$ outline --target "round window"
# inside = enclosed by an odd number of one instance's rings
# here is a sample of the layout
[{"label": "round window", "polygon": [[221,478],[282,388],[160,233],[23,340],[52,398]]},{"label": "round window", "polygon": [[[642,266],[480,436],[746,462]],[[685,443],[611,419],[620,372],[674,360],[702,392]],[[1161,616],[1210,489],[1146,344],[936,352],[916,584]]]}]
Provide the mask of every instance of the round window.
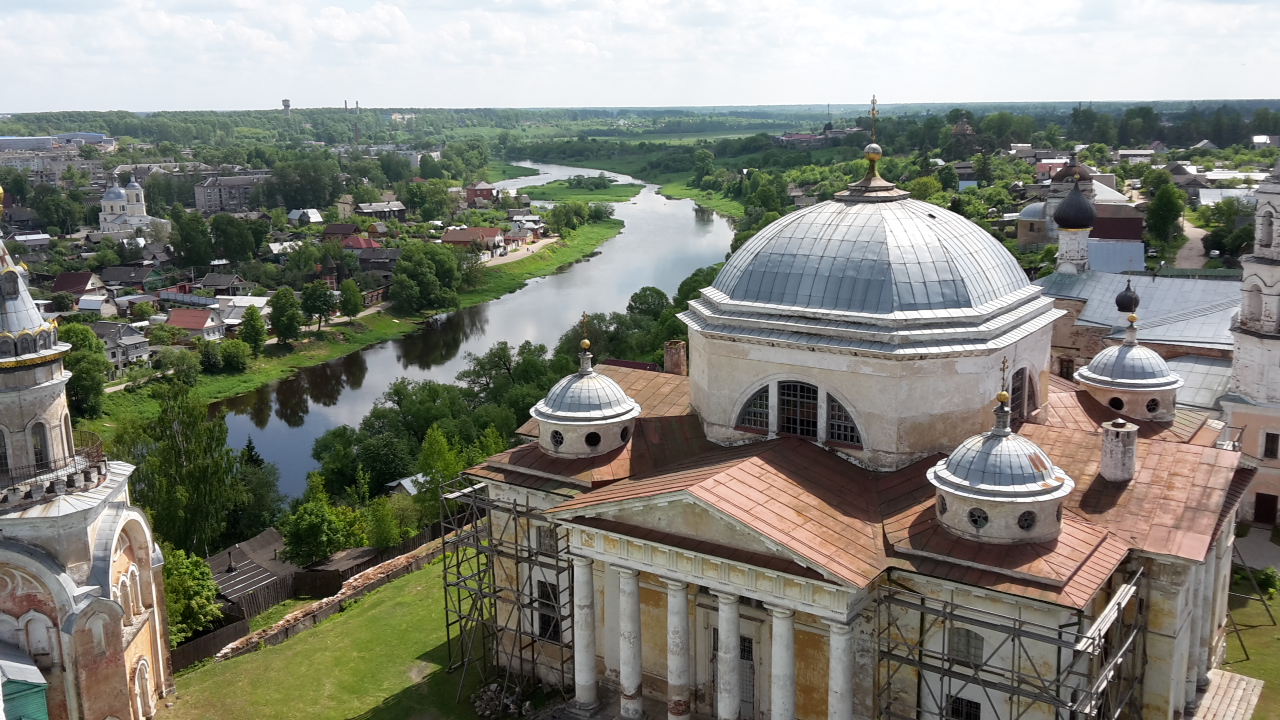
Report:
[{"label": "round window", "polygon": [[1146,404],[1146,409],[1148,413],[1155,413],[1160,409],[1160,404],[1158,400],[1153,398],[1149,400]]},{"label": "round window", "polygon": [[1037,518],[1035,512],[1031,511],[1025,511],[1019,515],[1017,522],[1019,528],[1025,531],[1029,531],[1035,526]]},{"label": "round window", "polygon": [[596,432],[590,432],[585,436],[584,440],[589,447],[597,447],[601,441],[601,436]]},{"label": "round window", "polygon": [[986,526],[989,522],[989,517],[985,510],[978,508],[973,508],[968,513],[969,522],[976,528],[980,529]]},{"label": "round window", "polygon": [[1061,523],[1062,519],[1062,508],[1060,504],[1056,510],[1056,521]]},{"label": "round window", "polygon": [[947,505],[945,497],[938,495],[938,503],[939,513],[943,515],[947,514]]},{"label": "round window", "polygon": [[1123,411],[1125,405],[1123,400],[1117,397],[1112,397],[1109,401],[1108,405],[1114,410],[1119,411]]},{"label": "round window", "polygon": [[560,431],[556,430],[551,432],[550,438],[552,443],[555,447],[559,447],[563,445],[564,441],[564,437]]},{"label": "round window", "polygon": [[629,440],[630,434],[630,427],[623,427],[620,433],[620,438],[623,443],[625,443]]}]

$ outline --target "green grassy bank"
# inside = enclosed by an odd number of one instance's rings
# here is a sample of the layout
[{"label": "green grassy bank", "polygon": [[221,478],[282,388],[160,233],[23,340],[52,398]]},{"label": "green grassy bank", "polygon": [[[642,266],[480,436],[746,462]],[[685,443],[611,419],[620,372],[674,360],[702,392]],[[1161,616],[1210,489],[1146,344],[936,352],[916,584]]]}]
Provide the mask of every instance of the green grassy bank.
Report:
[{"label": "green grassy bank", "polygon": [[459,294],[462,305],[468,307],[497,298],[520,289],[531,279],[552,274],[562,267],[581,259],[592,252],[602,243],[620,233],[624,225],[621,220],[611,219],[601,222],[588,224],[572,232],[567,239],[547,247],[523,259],[484,269],[482,279],[475,289]]},{"label": "green grassy bank", "polygon": [[307,720],[387,720],[409,718],[428,720],[477,720],[468,698],[477,684],[474,675],[460,702],[455,702],[460,676],[442,671],[448,661],[445,635],[442,562],[438,562],[386,585],[315,628],[285,642],[236,659],[205,665],[177,677],[177,697],[172,708],[161,708],[156,717],[162,720],[190,720],[213,718],[224,720],[292,719]]},{"label": "green grassy bank", "polygon": [[514,178],[533,176],[538,174],[538,170],[526,167],[518,166],[507,163],[498,163],[496,164],[491,164],[485,168],[486,176],[486,180],[491,183]]},{"label": "green grassy bank", "polygon": [[576,200],[589,203],[594,202],[625,202],[635,197],[645,187],[640,184],[614,184],[607,188],[596,190],[569,187],[568,181],[555,181],[547,184],[523,187],[518,190],[519,194],[526,194],[533,200],[561,202]]}]

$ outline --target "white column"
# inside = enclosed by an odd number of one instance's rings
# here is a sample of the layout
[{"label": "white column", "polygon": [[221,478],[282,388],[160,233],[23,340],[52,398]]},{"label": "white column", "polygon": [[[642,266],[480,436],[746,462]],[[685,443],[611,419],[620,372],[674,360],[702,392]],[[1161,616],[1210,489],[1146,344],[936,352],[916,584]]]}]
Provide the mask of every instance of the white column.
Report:
[{"label": "white column", "polygon": [[771,627],[771,686],[770,703],[772,720],[795,720],[795,698],[796,682],[794,632],[794,610],[765,604],[772,616]]},{"label": "white column", "polygon": [[623,720],[639,720],[642,716],[642,669],[640,625],[640,603],[638,571],[630,568],[619,568],[619,670],[620,692],[620,715]]},{"label": "white column", "polygon": [[715,659],[716,667],[716,720],[738,720],[740,711],[741,666],[740,657],[740,613],[738,596],[724,593],[715,593],[718,603],[717,611],[718,645]]},{"label": "white column", "polygon": [[[1209,681],[1208,675],[1213,638],[1216,628],[1216,620],[1214,613],[1216,577],[1217,573],[1217,552],[1215,546],[1210,549],[1205,561],[1204,576],[1202,580],[1198,610],[1203,616],[1200,626],[1200,636],[1198,640],[1197,689],[1207,688]],[[1224,532],[1229,530],[1225,527]]]},{"label": "white column", "polygon": [[594,575],[592,558],[573,557],[573,624],[575,691],[575,702],[580,709],[589,710],[598,706],[598,693],[597,674]]},{"label": "white column", "polygon": [[851,624],[828,622],[830,628],[829,639],[829,667],[828,720],[852,720],[854,704],[853,689],[854,657],[854,638]]},{"label": "white column", "polygon": [[666,584],[667,590],[667,711],[668,720],[684,720],[690,715],[690,654],[689,631],[688,583],[668,580]]},{"label": "white column", "polygon": [[1188,623],[1187,654],[1185,682],[1185,709],[1188,713],[1196,709],[1199,652],[1201,620],[1204,615],[1202,609],[1198,606],[1205,574],[1205,563],[1199,563],[1192,567],[1188,587],[1190,617]]}]

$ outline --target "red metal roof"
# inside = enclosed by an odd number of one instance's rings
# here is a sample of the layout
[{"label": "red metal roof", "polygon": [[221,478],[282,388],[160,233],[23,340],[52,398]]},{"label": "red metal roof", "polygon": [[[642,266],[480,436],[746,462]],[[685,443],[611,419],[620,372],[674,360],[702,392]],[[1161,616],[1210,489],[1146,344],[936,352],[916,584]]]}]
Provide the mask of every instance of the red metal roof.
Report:
[{"label": "red metal roof", "polygon": [[94,273],[90,272],[63,272],[56,277],[51,291],[55,293],[60,292],[82,293],[89,288],[94,277]]},{"label": "red metal roof", "polygon": [[372,239],[357,235],[350,235],[341,240],[341,246],[345,249],[361,249],[382,248],[381,244]]},{"label": "red metal roof", "polygon": [[166,324],[190,330],[202,330],[209,326],[212,313],[210,310],[176,308],[171,311]]}]

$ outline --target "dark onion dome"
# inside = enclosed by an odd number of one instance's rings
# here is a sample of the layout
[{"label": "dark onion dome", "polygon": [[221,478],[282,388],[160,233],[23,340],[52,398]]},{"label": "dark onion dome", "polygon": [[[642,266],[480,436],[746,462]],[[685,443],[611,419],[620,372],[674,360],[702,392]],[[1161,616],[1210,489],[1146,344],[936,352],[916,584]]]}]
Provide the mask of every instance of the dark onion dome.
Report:
[{"label": "dark onion dome", "polygon": [[1117,295],[1115,300],[1117,309],[1121,314],[1131,314],[1136,312],[1139,307],[1140,300],[1138,294],[1131,288],[1131,281],[1126,281],[1126,288]]},{"label": "dark onion dome", "polygon": [[1054,221],[1060,229],[1069,230],[1081,230],[1091,228],[1096,218],[1096,212],[1093,205],[1080,189],[1079,181],[1076,181],[1072,189],[1055,211],[1053,217]]}]

